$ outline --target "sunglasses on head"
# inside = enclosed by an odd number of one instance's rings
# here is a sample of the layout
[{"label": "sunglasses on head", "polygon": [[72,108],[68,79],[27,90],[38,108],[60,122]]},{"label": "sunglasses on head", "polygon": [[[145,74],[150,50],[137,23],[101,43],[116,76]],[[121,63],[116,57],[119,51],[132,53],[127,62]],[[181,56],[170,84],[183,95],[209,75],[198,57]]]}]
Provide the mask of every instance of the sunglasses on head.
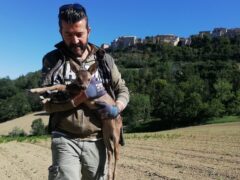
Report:
[{"label": "sunglasses on head", "polygon": [[82,5],[78,4],[67,4],[65,5],[64,5],[59,8],[59,12],[62,13],[67,10],[70,9],[79,11],[83,11],[85,15],[86,13],[85,9]]}]

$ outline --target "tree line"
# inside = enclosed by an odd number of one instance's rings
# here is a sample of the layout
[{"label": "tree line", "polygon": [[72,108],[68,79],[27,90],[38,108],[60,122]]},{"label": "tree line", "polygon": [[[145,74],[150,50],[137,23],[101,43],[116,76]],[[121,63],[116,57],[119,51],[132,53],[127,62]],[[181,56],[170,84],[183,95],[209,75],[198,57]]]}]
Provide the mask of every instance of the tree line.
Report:
[{"label": "tree line", "polygon": [[[173,46],[166,44],[138,44],[134,46],[109,52],[114,58],[131,93],[131,99],[127,109],[123,112],[124,122],[128,129],[133,131],[140,130],[145,131],[165,129],[202,123],[208,119],[214,117],[218,117],[226,115],[240,115],[240,73],[239,69],[240,57],[240,35],[233,38],[225,37],[213,38],[209,36],[203,37],[193,37],[192,42],[190,46]],[[40,72],[38,71],[18,78],[14,80],[9,79],[8,77],[0,79],[0,122],[6,121],[13,118],[21,116],[29,112],[41,110],[42,107],[37,96],[29,96],[24,90],[40,86]]]},{"label": "tree line", "polygon": [[42,110],[42,105],[40,104],[39,97],[37,96],[30,95],[27,91],[27,89],[30,89],[35,87],[39,87],[40,83],[40,78],[41,76],[40,71],[36,71],[38,72],[28,73],[27,75],[23,76],[23,75],[14,80],[12,80],[8,77],[2,78],[0,80],[0,122],[2,122],[15,118],[22,116],[30,112],[32,112]]}]

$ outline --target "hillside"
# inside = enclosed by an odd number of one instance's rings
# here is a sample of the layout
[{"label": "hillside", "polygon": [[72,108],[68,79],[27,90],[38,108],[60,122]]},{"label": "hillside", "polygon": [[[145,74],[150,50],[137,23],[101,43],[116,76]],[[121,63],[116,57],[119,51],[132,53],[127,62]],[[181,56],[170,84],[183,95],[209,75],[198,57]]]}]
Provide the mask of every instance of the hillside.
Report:
[{"label": "hillside", "polygon": [[14,127],[18,127],[22,129],[27,133],[29,134],[30,133],[32,121],[34,121],[36,119],[41,118],[45,125],[49,124],[48,123],[48,115],[43,112],[45,111],[39,111],[41,112],[37,112],[25,115],[25,116],[18,118],[2,123],[0,123],[0,135],[8,135],[8,133],[12,131]]},{"label": "hillside", "polygon": [[[120,151],[120,159],[118,164],[117,179],[122,180],[128,179],[135,180],[171,180],[175,179],[182,180],[205,180],[222,179],[226,180],[235,179],[240,179],[240,121],[233,123],[216,124],[191,127],[153,133],[138,133],[125,135],[126,142],[126,146],[122,147]],[[43,180],[47,179],[47,169],[51,162],[50,139],[42,140],[34,144],[26,142],[12,142],[0,144],[0,174],[1,180],[30,180],[32,179]]]},{"label": "hillside", "polygon": [[[133,132],[140,128],[142,132],[157,130],[169,129],[205,123],[208,119],[226,116],[233,116],[240,115],[240,71],[239,67],[240,57],[240,35],[234,38],[222,37],[216,38],[205,36],[201,37],[194,37],[190,46],[171,46],[167,44],[154,44],[150,43],[138,45],[114,51],[109,50],[109,52],[114,58],[130,92],[130,101],[123,113],[123,120],[129,132]],[[7,78],[0,78],[0,123],[32,112],[43,110],[39,97],[28,93],[25,90],[40,86],[41,73],[39,72],[31,73],[13,80]]]}]

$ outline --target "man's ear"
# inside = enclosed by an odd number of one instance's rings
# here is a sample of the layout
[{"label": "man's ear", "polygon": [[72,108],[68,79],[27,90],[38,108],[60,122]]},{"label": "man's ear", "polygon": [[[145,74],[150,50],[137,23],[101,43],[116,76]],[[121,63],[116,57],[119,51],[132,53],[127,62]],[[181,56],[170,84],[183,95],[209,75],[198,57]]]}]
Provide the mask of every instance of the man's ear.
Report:
[{"label": "man's ear", "polygon": [[96,72],[97,68],[97,63],[95,61],[95,63],[91,65],[88,69],[88,71],[91,73],[89,74],[94,74]]},{"label": "man's ear", "polygon": [[91,30],[91,27],[89,27],[87,28],[88,38],[89,38]]},{"label": "man's ear", "polygon": [[63,38],[62,33],[62,29],[63,28],[59,27],[59,32],[62,38]]},{"label": "man's ear", "polygon": [[77,63],[72,60],[69,61],[71,69],[74,73],[80,72],[79,71],[81,67],[77,64]]}]

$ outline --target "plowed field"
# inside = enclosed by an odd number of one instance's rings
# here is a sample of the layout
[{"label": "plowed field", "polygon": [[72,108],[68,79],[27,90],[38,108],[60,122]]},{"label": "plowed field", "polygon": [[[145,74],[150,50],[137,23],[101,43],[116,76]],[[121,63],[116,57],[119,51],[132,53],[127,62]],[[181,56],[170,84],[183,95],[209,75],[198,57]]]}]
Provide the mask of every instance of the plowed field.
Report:
[{"label": "plowed field", "polygon": [[[146,180],[169,179],[195,180],[220,179],[240,179],[240,123],[227,123],[223,124],[208,125],[184,128],[168,131],[164,131],[155,133],[131,134],[126,134],[126,146],[121,148],[121,158],[118,163],[117,180]],[[0,144],[0,180],[43,180],[47,179],[47,169],[51,162],[50,140],[45,141],[43,140],[34,144],[25,142],[10,142]]]}]

